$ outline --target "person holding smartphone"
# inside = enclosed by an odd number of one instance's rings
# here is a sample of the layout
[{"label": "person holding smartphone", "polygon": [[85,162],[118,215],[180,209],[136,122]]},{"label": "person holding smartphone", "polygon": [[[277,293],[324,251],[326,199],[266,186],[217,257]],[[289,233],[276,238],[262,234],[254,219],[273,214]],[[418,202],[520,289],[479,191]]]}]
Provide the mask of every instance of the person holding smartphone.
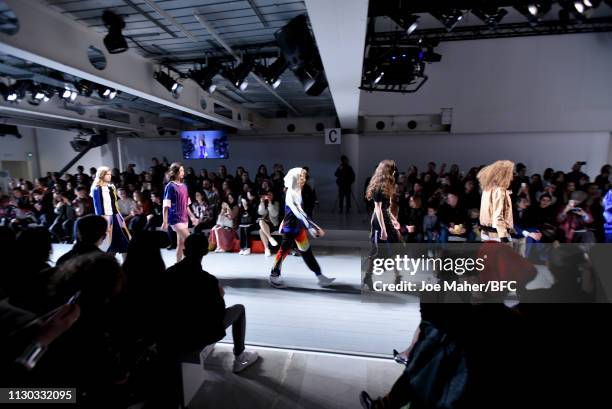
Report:
[{"label": "person holding smartphone", "polygon": [[285,217],[281,224],[282,241],[274,262],[269,279],[271,286],[277,288],[284,288],[285,286],[281,278],[281,271],[282,263],[291,249],[293,242],[297,244],[298,249],[308,267],[314,272],[317,277],[319,285],[324,287],[329,285],[336,279],[327,277],[321,273],[321,269],[314,256],[307,237],[306,230],[314,237],[321,237],[325,235],[325,231],[313,222],[305,213],[302,206],[302,197],[301,192],[303,187],[306,182],[306,171],[301,168],[293,168],[287,174],[284,179],[285,188],[287,188],[285,202]]},{"label": "person holding smartphone", "polygon": [[567,205],[561,211],[557,217],[557,221],[560,225],[560,229],[564,232],[566,242],[571,243],[595,243],[595,238],[593,232],[588,229],[593,220],[592,216],[584,204],[587,198],[587,194],[582,191],[574,191],[571,195]]}]

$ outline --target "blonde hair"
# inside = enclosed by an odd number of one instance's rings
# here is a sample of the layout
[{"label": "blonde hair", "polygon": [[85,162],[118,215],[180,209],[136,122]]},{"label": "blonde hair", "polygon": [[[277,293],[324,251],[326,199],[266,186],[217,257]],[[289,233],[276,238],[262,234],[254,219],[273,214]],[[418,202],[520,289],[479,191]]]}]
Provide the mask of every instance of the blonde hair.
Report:
[{"label": "blonde hair", "polygon": [[370,201],[373,197],[375,191],[380,189],[390,199],[395,195],[395,182],[394,173],[396,166],[394,160],[386,159],[379,163],[371,179],[366,190],[366,198]]},{"label": "blonde hair", "polygon": [[100,186],[103,180],[106,173],[111,172],[111,168],[104,166],[100,166],[97,170],[95,178],[91,186],[91,193],[92,195],[96,187]]},{"label": "blonde hair", "polygon": [[514,176],[514,168],[515,164],[509,160],[499,160],[483,168],[478,172],[477,176],[482,190],[490,190],[498,187],[506,189],[510,186]]}]

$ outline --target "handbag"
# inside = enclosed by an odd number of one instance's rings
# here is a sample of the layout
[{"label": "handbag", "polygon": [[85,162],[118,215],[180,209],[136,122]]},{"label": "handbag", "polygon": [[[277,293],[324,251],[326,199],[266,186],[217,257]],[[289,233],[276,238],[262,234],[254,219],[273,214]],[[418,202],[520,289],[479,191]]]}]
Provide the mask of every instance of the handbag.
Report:
[{"label": "handbag", "polygon": [[240,219],[240,225],[250,225],[254,223],[254,222],[253,218],[251,214],[247,212],[243,212]]},{"label": "handbag", "polygon": [[453,409],[459,407],[465,402],[468,382],[468,369],[466,356],[462,348],[447,334],[437,328],[431,322],[421,321],[419,337],[410,353],[406,369],[411,387],[414,394],[414,401],[421,403],[429,408],[444,409]]}]

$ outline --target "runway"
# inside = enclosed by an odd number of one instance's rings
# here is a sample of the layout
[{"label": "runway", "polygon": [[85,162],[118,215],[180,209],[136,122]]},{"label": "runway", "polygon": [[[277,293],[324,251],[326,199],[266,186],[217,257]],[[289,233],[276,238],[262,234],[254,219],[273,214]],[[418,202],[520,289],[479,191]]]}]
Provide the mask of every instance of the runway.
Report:
[{"label": "runway", "polygon": [[[283,277],[288,287],[284,289],[271,288],[268,283],[268,275],[274,258],[258,254],[243,256],[233,253],[211,253],[203,259],[203,268],[217,277],[225,288],[226,305],[243,304],[247,309],[247,343],[253,345],[281,347],[289,349],[322,351],[374,356],[390,356],[393,349],[402,350],[409,345],[420,318],[418,303],[390,296],[369,297],[367,302],[363,301],[360,285],[360,259],[358,249],[337,247],[329,248],[316,247],[314,251],[324,274],[336,278],[335,283],[327,289],[317,286],[315,275],[309,271],[300,257],[288,256],[283,265]],[[53,262],[69,249],[70,245],[56,244],[51,258]],[[167,266],[173,265],[176,252],[163,249],[162,254]],[[224,340],[231,341],[231,334]]]}]

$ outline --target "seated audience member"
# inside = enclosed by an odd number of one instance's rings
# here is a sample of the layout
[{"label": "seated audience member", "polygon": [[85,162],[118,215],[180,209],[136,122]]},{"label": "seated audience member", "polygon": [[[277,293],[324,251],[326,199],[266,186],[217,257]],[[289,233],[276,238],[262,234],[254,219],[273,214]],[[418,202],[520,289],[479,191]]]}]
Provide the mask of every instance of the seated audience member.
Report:
[{"label": "seated audience member", "polygon": [[557,221],[560,225],[560,227],[564,234],[565,243],[591,243],[595,242],[595,238],[593,232],[589,229],[593,219],[588,209],[585,208],[584,203],[587,197],[587,193],[580,191],[574,191],[566,206],[561,210],[557,217]]},{"label": "seated audience member", "polygon": [[136,208],[136,203],[133,198],[129,197],[125,188],[121,188],[117,189],[118,195],[117,205],[120,213],[125,219],[131,216],[132,211]]},{"label": "seated audience member", "polygon": [[191,210],[198,222],[194,227],[194,232],[199,233],[206,229],[211,229],[215,224],[215,211],[214,207],[209,204],[207,200],[206,195],[200,191],[195,191],[195,200],[191,204]]},{"label": "seated audience member", "polygon": [[588,178],[588,175],[587,175],[581,171],[582,166],[586,164],[586,162],[576,162],[572,167],[572,171],[567,174],[566,179],[565,177],[566,182],[573,182],[577,186],[581,178],[586,177]]},{"label": "seated audience member", "polygon": [[185,241],[185,258],[167,270],[164,282],[164,289],[167,299],[167,317],[171,318],[164,323],[163,345],[178,353],[204,349],[211,346],[225,337],[225,329],[231,325],[234,345],[234,355],[233,372],[238,373],[250,366],[258,359],[257,353],[245,351],[246,318],[244,306],[239,304],[226,308],[223,289],[216,277],[202,269],[202,259],[208,252],[208,240],[204,234],[192,234]]},{"label": "seated audience member", "polygon": [[464,187],[463,195],[461,199],[463,204],[464,204],[465,208],[470,209],[480,209],[480,196],[475,180],[466,180]]},{"label": "seated audience member", "polygon": [[258,222],[260,229],[259,234],[264,247],[264,252],[266,257],[271,256],[270,245],[275,247],[279,244],[272,236],[272,232],[278,229],[279,223],[279,203],[275,199],[272,191],[263,193],[260,197],[260,200],[258,208],[259,217]]},{"label": "seated audience member", "polygon": [[530,208],[528,199],[525,194],[520,194],[517,200],[513,211],[514,231],[513,238],[517,239],[519,249],[519,253],[529,259],[533,246],[530,244],[540,242],[542,235],[536,227],[535,225],[535,221],[532,215],[532,208]]},{"label": "seated audience member", "polygon": [[71,243],[73,240],[73,235],[72,224],[76,217],[74,209],[65,193],[59,192],[55,192],[54,197],[55,203],[55,207],[54,211],[55,215],[55,219],[49,229],[55,241],[60,243],[65,241]]},{"label": "seated audience member", "polygon": [[84,407],[123,407],[118,402],[121,396],[121,385],[128,379],[130,364],[124,360],[120,342],[121,334],[115,326],[121,317],[121,313],[114,308],[118,297],[122,290],[123,281],[121,269],[114,256],[103,253],[90,253],[73,258],[60,267],[53,286],[57,299],[67,300],[74,296],[80,308],[80,318],[63,336],[54,342],[39,363],[38,377],[44,380],[47,387],[60,387],[64,385],[73,385],[77,390],[77,401]]},{"label": "seated audience member", "polygon": [[163,221],[163,213],[162,198],[156,190],[151,193],[151,213],[147,217],[147,223],[144,230],[155,230],[162,225]]},{"label": "seated audience member", "polygon": [[16,258],[11,270],[7,272],[8,280],[8,288],[6,288],[11,304],[40,315],[49,311],[49,299],[48,284],[54,271],[48,263],[52,248],[52,241],[49,232],[43,228],[30,228],[18,233],[15,244],[15,253],[11,257]]},{"label": "seated audience member", "polygon": [[136,205],[130,214],[130,216],[126,219],[126,223],[129,227],[130,232],[134,234],[144,229],[146,225],[148,216],[152,213],[151,205],[151,201],[147,198],[148,191],[144,192],[138,191],[134,191],[133,195],[133,199]]},{"label": "seated audience member", "polygon": [[240,198],[240,210],[239,231],[240,249],[239,255],[247,255],[251,253],[251,250],[249,246],[249,239],[250,233],[259,229],[259,224],[256,223],[257,217],[258,199],[249,187],[248,190],[244,196]]},{"label": "seated audience member", "polygon": [[10,225],[15,231],[19,231],[25,229],[29,227],[33,227],[38,225],[38,221],[36,217],[35,212],[28,206],[23,203],[19,203],[16,208],[15,208],[10,221]]},{"label": "seated audience member", "polygon": [[72,205],[74,209],[77,218],[82,217],[86,215],[95,213],[94,212],[93,198],[89,194],[89,190],[85,185],[81,185],[76,188],[76,193],[77,197],[72,201]]},{"label": "seated audience member", "polygon": [[403,231],[405,232],[404,237],[405,241],[408,242],[415,243],[422,242],[423,222],[425,216],[422,207],[421,198],[418,196],[410,196],[408,200],[408,207],[404,209],[404,211],[400,212],[399,222]]},{"label": "seated audience member", "polygon": [[227,197],[228,201],[222,203],[221,210],[218,216],[216,224],[212,229],[210,235],[212,244],[216,244],[215,252],[224,252],[232,250],[236,234],[235,228],[238,215],[238,206],[236,206],[232,194]]},{"label": "seated audience member", "polygon": [[435,243],[439,242],[440,230],[440,224],[437,215],[437,208],[432,205],[427,207],[427,214],[423,218],[423,238],[424,242],[431,243]]},{"label": "seated audience member", "polygon": [[610,174],[612,169],[612,165],[606,163],[601,169],[600,174],[596,178],[594,182],[597,185],[600,192],[604,193],[608,191],[611,186],[610,183]]},{"label": "seated audience member", "polygon": [[440,223],[440,242],[445,243],[449,241],[449,236],[467,237],[468,229],[468,217],[467,210],[460,204],[458,195],[454,192],[449,192],[446,198],[446,202],[441,205],[438,211],[438,215]]},{"label": "seated audience member", "polygon": [[76,224],[77,237],[76,242],[71,250],[60,257],[56,262],[56,267],[58,267],[67,261],[75,257],[92,252],[102,252],[99,247],[105,239],[108,228],[107,220],[101,216],[89,214],[79,219]]},{"label": "seated audience member", "polygon": [[612,243],[612,187],[606,194],[603,200],[604,213],[605,225],[604,223],[605,241],[607,243]]}]

